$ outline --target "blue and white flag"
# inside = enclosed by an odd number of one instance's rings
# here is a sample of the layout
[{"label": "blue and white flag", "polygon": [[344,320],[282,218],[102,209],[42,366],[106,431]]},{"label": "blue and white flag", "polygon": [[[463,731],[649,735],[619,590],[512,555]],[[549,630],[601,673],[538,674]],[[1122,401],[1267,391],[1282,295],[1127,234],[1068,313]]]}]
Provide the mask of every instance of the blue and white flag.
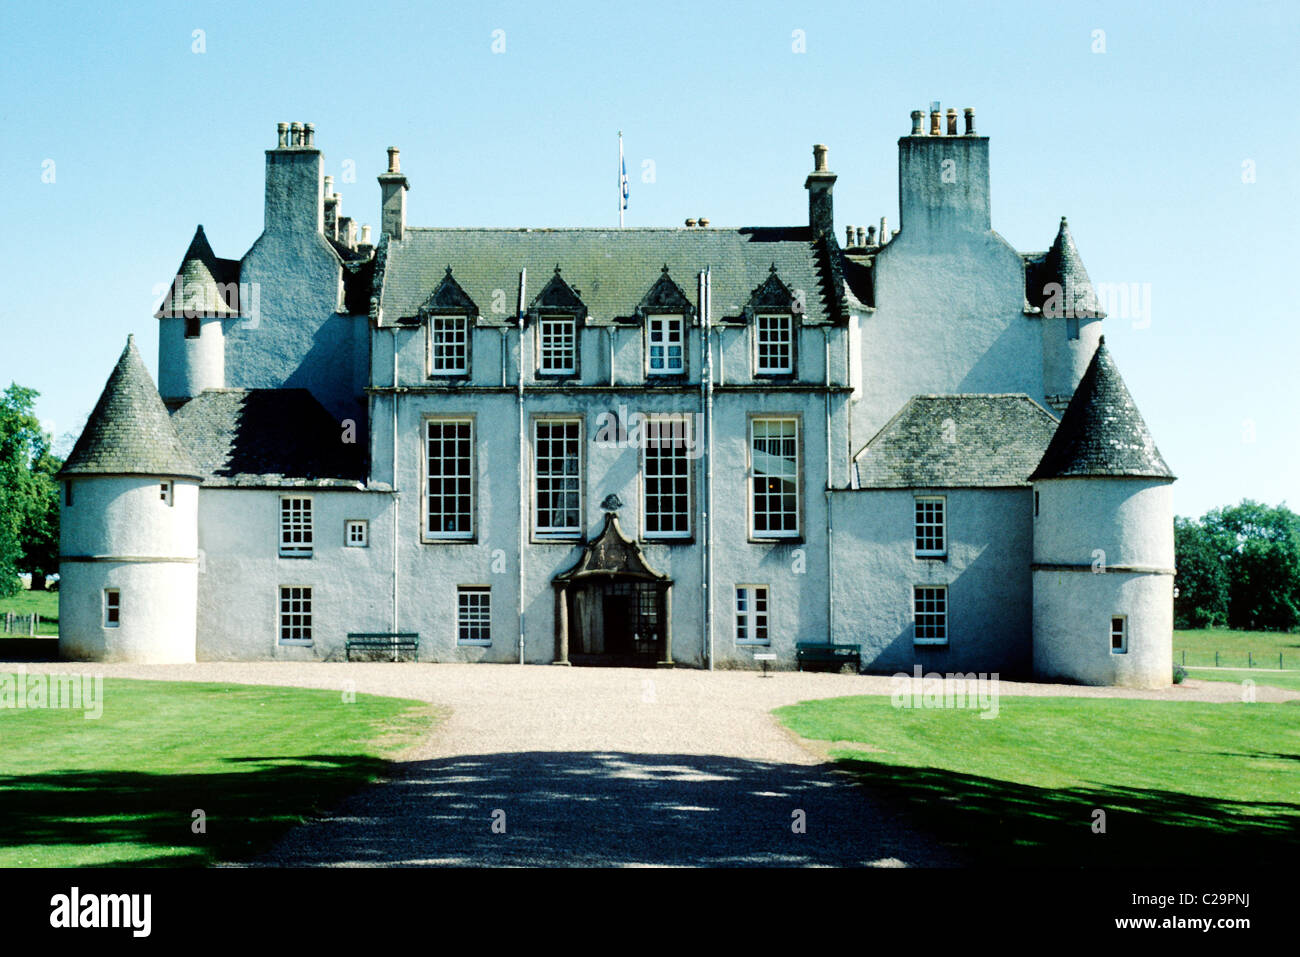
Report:
[{"label": "blue and white flag", "polygon": [[620,154],[620,162],[621,210],[625,210],[628,208],[629,184],[623,152],[622,139],[620,134],[619,142]]}]

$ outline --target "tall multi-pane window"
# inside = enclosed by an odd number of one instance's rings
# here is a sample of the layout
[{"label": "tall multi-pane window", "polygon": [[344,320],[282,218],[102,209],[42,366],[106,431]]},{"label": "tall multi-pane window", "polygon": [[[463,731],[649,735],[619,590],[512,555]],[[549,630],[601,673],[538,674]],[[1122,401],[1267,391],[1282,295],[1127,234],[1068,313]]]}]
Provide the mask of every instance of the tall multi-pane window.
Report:
[{"label": "tall multi-pane window", "polygon": [[576,372],[577,351],[576,334],[576,319],[571,316],[565,317],[545,317],[538,321],[539,371],[545,374],[572,374]]},{"label": "tall multi-pane window", "polygon": [[284,556],[311,556],[313,547],[313,525],[312,498],[285,496],[280,499],[280,554]]},{"label": "tall multi-pane window", "polygon": [[769,608],[769,591],[767,586],[753,585],[736,586],[736,641],[740,643],[756,643],[765,644],[769,642],[768,618]]},{"label": "tall multi-pane window", "polygon": [[581,533],[581,421],[573,419],[559,420],[536,420],[534,426],[534,528],[538,535],[572,536]]},{"label": "tall multi-pane window", "polygon": [[915,551],[916,556],[942,556],[946,554],[945,513],[945,499],[941,497],[916,497],[915,502],[915,525],[914,529]]},{"label": "tall multi-pane window", "polygon": [[690,471],[692,442],[691,419],[683,417],[654,417],[644,423],[643,474],[643,503],[644,535],[649,538],[683,538],[690,536]]},{"label": "tall multi-pane window", "polygon": [[647,321],[647,370],[650,375],[660,375],[681,374],[684,370],[684,322],[682,316],[650,316]]},{"label": "tall multi-pane window", "polygon": [[303,586],[281,586],[279,590],[280,595],[279,610],[279,638],[282,643],[299,642],[310,642],[312,638],[312,588]]},{"label": "tall multi-pane window", "polygon": [[948,642],[947,621],[946,586],[915,586],[914,592],[915,644],[944,644]]},{"label": "tall multi-pane window", "polygon": [[1111,643],[1111,653],[1116,654],[1127,654],[1127,621],[1126,616],[1112,616],[1111,621],[1110,635]]},{"label": "tall multi-pane window", "polygon": [[491,599],[490,586],[462,586],[457,588],[457,633],[459,642],[469,644],[489,644],[491,640]]},{"label": "tall multi-pane window", "polygon": [[430,370],[432,375],[447,375],[464,374],[468,372],[468,319],[464,316],[430,316],[428,320],[429,326]]},{"label": "tall multi-pane window", "polygon": [[436,539],[470,539],[473,535],[474,507],[474,450],[473,421],[469,419],[429,419],[426,424],[426,537]]},{"label": "tall multi-pane window", "polygon": [[796,537],[800,534],[799,511],[799,478],[798,421],[793,418],[756,418],[751,421],[751,507],[753,536],[762,538],[783,537]]},{"label": "tall multi-pane window", "polygon": [[755,369],[758,374],[788,374],[793,372],[794,349],[793,344],[793,317],[789,315],[760,315],[755,318]]}]

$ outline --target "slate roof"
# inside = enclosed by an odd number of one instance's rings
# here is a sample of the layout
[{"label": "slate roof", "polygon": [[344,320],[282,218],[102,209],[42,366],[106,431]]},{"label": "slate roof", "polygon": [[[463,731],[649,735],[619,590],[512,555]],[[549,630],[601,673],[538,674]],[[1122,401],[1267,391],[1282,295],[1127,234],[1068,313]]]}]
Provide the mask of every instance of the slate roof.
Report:
[{"label": "slate roof", "polygon": [[165,407],[134,343],[133,336],[129,336],[125,348],[85,426],[59,474],[64,477],[83,475],[142,475],[197,478],[200,474],[198,467],[177,436]]},{"label": "slate roof", "polygon": [[[833,240],[814,242],[808,227],[736,228],[514,229],[408,228],[402,241],[384,238],[376,278],[385,325],[413,319],[450,267],[459,285],[478,307],[482,323],[514,323],[517,306],[519,271],[527,269],[526,304],[553,279],[556,266],[588,311],[591,322],[629,321],[668,266],[670,275],[694,298],[696,275],[706,267],[712,267],[712,302],[715,321],[738,320],[755,289],[767,279],[772,264],[787,287],[805,292],[805,323],[842,322],[845,295],[841,252]],[[504,294],[506,313],[492,309]]]},{"label": "slate roof", "polygon": [[1157,448],[1149,431],[1106,348],[1103,337],[1062,418],[1061,424],[1032,476],[1032,480],[1078,476],[1130,476],[1174,479],[1173,475]]},{"label": "slate roof", "polygon": [[203,486],[250,487],[285,486],[355,487],[365,479],[364,453],[359,443],[343,443],[343,428],[306,389],[225,389],[204,391],[177,409],[171,416],[176,432],[193,454],[203,477]]},{"label": "slate roof", "polygon": [[177,274],[154,318],[169,318],[183,316],[238,316],[238,287],[240,272],[240,261],[217,258],[205,236],[203,225],[199,225],[183,258]]},{"label": "slate roof", "polygon": [[1025,394],[951,394],[914,396],[855,457],[855,473],[859,488],[936,488],[1024,486],[1057,428],[1057,420]]},{"label": "slate roof", "polygon": [[[1096,297],[1094,288],[1071,235],[1066,218],[1063,216],[1053,245],[1047,252],[1022,254],[1025,263],[1026,281],[1026,300],[1030,306],[1074,317],[1104,318],[1105,314]],[[1053,283],[1059,290],[1049,290]]]}]

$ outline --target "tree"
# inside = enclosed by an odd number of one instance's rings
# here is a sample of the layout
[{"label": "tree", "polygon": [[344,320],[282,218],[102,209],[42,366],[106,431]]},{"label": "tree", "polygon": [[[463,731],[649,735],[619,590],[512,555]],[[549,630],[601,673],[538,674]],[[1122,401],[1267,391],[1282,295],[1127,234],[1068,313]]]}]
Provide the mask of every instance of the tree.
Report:
[{"label": "tree", "polygon": [[1175,521],[1175,628],[1221,627],[1227,624],[1229,607],[1229,579],[1224,557],[1230,549],[1225,538],[1195,520],[1179,517]]},{"label": "tree", "polygon": [[12,595],[19,587],[18,571],[33,572],[33,584],[44,584],[44,577],[57,566],[58,504],[57,484],[53,477],[62,463],[50,453],[51,438],[44,433],[34,412],[35,400],[39,393],[30,388],[13,384],[0,395],[0,596]]},{"label": "tree", "polygon": [[1283,504],[1273,508],[1247,499],[1235,506],[1212,510],[1203,517],[1202,524],[1219,549],[1228,577],[1228,623],[1231,628],[1293,631],[1300,627],[1300,517]]}]

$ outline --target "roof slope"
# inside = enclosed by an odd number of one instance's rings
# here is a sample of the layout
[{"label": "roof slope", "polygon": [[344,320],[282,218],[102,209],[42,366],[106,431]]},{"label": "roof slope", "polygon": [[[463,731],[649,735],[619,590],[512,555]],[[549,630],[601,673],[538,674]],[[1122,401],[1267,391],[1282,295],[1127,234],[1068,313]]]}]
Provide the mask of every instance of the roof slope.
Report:
[{"label": "roof slope", "polygon": [[171,414],[177,433],[196,458],[205,486],[355,486],[366,477],[362,449],[359,443],[344,443],[342,427],[306,389],[205,390]]},{"label": "roof slope", "polygon": [[1032,480],[1076,476],[1131,476],[1174,479],[1173,475],[1157,448],[1101,337],[1098,347],[1062,418],[1061,424],[1032,476]]},{"label": "roof slope", "polygon": [[1063,216],[1053,245],[1046,253],[1024,254],[1026,269],[1026,300],[1030,305],[1059,316],[1086,318],[1104,318],[1105,314],[1096,297],[1092,283]]},{"label": "roof slope", "polygon": [[1024,486],[1056,430],[1058,421],[1025,394],[915,395],[854,458],[857,481],[860,488],[973,487]]},{"label": "roof slope", "polygon": [[[514,322],[520,269],[528,270],[525,302],[531,302],[560,266],[565,281],[573,288],[595,322],[629,320],[662,275],[664,266],[694,296],[694,277],[707,266],[713,269],[712,301],[715,321],[739,318],[754,289],[764,282],[773,263],[781,280],[793,290],[803,290],[807,323],[839,321],[842,304],[826,295],[840,288],[827,275],[824,260],[841,257],[837,246],[831,246],[832,257],[820,253],[807,227],[781,228],[477,229],[409,228],[403,240],[388,242],[380,269],[381,303],[385,324],[413,318],[451,266],[459,284],[480,309],[480,321]],[[504,295],[505,311],[498,308]]]},{"label": "roof slope", "polygon": [[239,315],[238,290],[240,261],[217,258],[205,236],[203,226],[199,225],[168,292],[154,318],[171,318],[185,316],[208,316],[229,317]]},{"label": "roof slope", "polygon": [[88,475],[145,475],[183,477],[199,477],[198,467],[179,440],[163,403],[134,343],[133,336],[129,336],[126,346],[82,432],[59,474],[63,476]]}]

